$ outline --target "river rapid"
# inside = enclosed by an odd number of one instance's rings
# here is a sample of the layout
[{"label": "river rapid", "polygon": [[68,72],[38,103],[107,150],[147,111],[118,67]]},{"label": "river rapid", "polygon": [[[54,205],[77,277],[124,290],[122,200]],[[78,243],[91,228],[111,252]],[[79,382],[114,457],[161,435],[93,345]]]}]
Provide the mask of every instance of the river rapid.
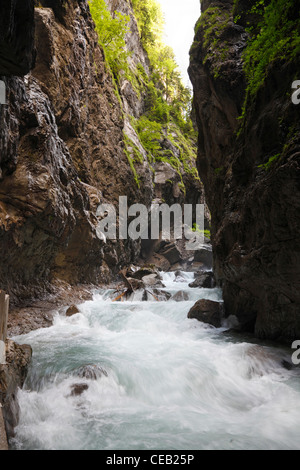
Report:
[{"label": "river rapid", "polygon": [[[225,333],[226,326],[217,329],[186,316],[197,299],[223,300],[220,289],[188,288],[194,273],[184,273],[177,283],[174,273],[164,273],[163,280],[166,291],[173,295],[180,291],[184,291],[186,300],[178,301],[172,300],[159,302],[155,298],[145,303],[137,294],[125,302],[112,302],[112,289],[96,291],[93,299],[79,306],[80,313],[70,317],[57,313],[52,327],[13,338],[17,342],[30,344],[33,349],[33,359],[24,388],[18,392],[21,414],[15,437],[10,443],[12,449],[61,450],[145,450],[260,449],[300,449],[300,397],[299,370],[286,370],[282,365],[282,359],[290,360],[291,353],[285,348],[254,344],[251,340]],[[87,364],[98,365],[104,372],[95,380],[79,377],[78,370]],[[77,384],[85,386],[81,395],[71,394]]]}]

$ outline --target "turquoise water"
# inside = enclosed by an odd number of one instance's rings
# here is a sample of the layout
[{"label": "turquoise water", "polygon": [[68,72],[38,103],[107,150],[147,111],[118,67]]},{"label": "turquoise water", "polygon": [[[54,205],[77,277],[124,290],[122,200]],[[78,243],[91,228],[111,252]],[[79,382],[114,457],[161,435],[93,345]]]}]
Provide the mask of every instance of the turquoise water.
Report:
[{"label": "turquoise water", "polygon": [[[19,394],[21,412],[20,423],[16,430],[16,438],[10,442],[13,449],[67,449],[144,450],[251,449],[300,449],[300,392],[298,371],[288,371],[281,366],[282,359],[287,357],[287,351],[235,340],[224,334],[225,328],[216,329],[195,320],[187,319],[187,313],[198,298],[221,300],[221,292],[217,289],[189,289],[192,274],[185,274],[183,282],[175,282],[174,275],[166,273],[163,280],[167,291],[173,294],[182,289],[190,296],[188,301],[141,302],[137,296],[126,302],[111,302],[111,291],[100,291],[94,295],[94,299],[80,306],[80,313],[70,318],[57,314],[52,327],[35,331],[14,339],[20,343],[29,343],[33,348],[33,360],[25,387]],[[97,364],[108,372],[96,380],[81,379],[76,374],[76,369],[87,364]],[[72,384],[85,383],[89,388],[79,396],[71,396]]]}]

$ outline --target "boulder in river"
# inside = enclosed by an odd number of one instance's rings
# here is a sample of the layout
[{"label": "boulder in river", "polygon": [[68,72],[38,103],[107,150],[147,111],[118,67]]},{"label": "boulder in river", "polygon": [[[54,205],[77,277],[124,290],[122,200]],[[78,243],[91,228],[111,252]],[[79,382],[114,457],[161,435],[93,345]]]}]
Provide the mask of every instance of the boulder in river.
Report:
[{"label": "boulder in river", "polygon": [[212,249],[210,246],[206,246],[196,251],[194,257],[194,261],[203,263],[206,267],[207,269],[212,268],[213,264],[213,258]]},{"label": "boulder in river", "polygon": [[80,313],[80,311],[77,306],[73,305],[69,307],[66,312],[66,316],[69,317],[70,317],[78,313]]},{"label": "boulder in river", "polygon": [[89,387],[88,384],[82,383],[78,383],[71,385],[71,396],[79,396],[83,394],[84,392],[84,391],[88,390]]},{"label": "boulder in river", "polygon": [[197,287],[206,288],[212,288],[216,286],[214,275],[212,271],[205,271],[207,272],[198,273],[193,282],[189,284],[189,287],[194,288],[199,288]]},{"label": "boulder in river", "polygon": [[177,302],[183,301],[187,301],[189,300],[189,296],[187,292],[182,290],[181,290],[177,292],[172,296],[171,300],[173,300]]},{"label": "boulder in river", "polygon": [[188,314],[188,318],[192,319],[194,318],[201,322],[207,323],[212,325],[217,328],[221,327],[224,310],[223,303],[219,302],[212,301],[207,299],[202,299],[197,301],[195,305],[191,308]]},{"label": "boulder in river", "polygon": [[144,267],[139,269],[138,269],[134,272],[130,273],[130,276],[128,272],[127,271],[127,276],[136,279],[141,280],[146,276],[155,274],[161,281],[161,276],[157,270],[150,267]]},{"label": "boulder in river", "polygon": [[186,282],[186,278],[184,276],[183,272],[180,270],[176,270],[175,273],[175,282]]},{"label": "boulder in river", "polygon": [[169,292],[155,288],[149,288],[144,291],[143,301],[155,301],[153,300],[160,301],[166,301],[170,300],[171,296],[171,295]]}]

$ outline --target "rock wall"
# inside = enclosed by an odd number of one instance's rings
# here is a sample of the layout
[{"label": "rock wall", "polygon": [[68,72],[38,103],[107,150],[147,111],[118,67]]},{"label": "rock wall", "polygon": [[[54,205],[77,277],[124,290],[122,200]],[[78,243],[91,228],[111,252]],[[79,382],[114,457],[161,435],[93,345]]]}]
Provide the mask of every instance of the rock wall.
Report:
[{"label": "rock wall", "polygon": [[[74,285],[107,283],[120,269],[138,258],[141,248],[141,241],[122,240],[105,242],[97,237],[96,229],[98,222],[96,211],[99,203],[112,203],[117,205],[119,196],[128,196],[128,205],[138,202],[150,207],[155,196],[155,168],[151,168],[148,157],[131,122],[131,117],[138,119],[145,111],[146,89],[138,96],[130,81],[121,78],[118,91],[105,62],[90,13],[87,0],[40,0],[34,12],[32,2],[14,2],[1,6],[3,15],[12,26],[10,33],[3,36],[7,48],[14,44],[16,61],[10,68],[2,70],[7,89],[7,106],[0,106],[0,286],[10,294],[12,304],[23,303],[26,299],[39,298],[55,291],[55,286],[62,286],[61,281]],[[112,12],[116,10],[130,16],[130,29],[126,38],[127,49],[131,51],[130,64],[133,68],[138,64],[142,65],[146,73],[150,73],[148,56],[141,44],[137,23],[130,1],[106,1]],[[197,202],[204,199],[202,186],[194,177],[183,173],[182,179],[187,189],[185,196],[176,177],[166,192],[172,196],[164,202]],[[161,141],[162,148],[179,153],[167,138]],[[18,22],[21,14],[25,14],[22,29]],[[134,160],[136,149],[140,159]],[[19,63],[19,74],[16,69]]]},{"label": "rock wall", "polygon": [[[149,168],[142,164],[136,168],[142,183],[140,191],[137,186],[124,149],[124,118],[111,77],[106,68],[102,51],[99,45],[86,1],[63,1],[39,1],[40,7],[35,9],[35,19],[25,20],[26,30],[31,32],[20,39],[25,49],[32,50],[31,40],[35,26],[36,49],[36,64],[31,73],[24,78],[4,78],[7,88],[8,105],[0,108],[0,284],[11,296],[11,302],[42,295],[52,290],[53,281],[60,278],[70,283],[96,283],[108,280],[122,265],[130,263],[137,255],[140,246],[135,242],[105,243],[96,236],[96,210],[100,202],[117,203],[120,195],[127,195],[129,204],[138,201],[149,206],[152,198],[152,175]],[[16,74],[13,66],[10,74]]]},{"label": "rock wall", "polygon": [[249,39],[246,27],[250,24],[255,26],[257,18],[249,12],[253,2],[247,0],[235,1],[206,0],[201,2],[202,16],[196,26],[195,40],[191,50],[190,75],[194,89],[194,106],[199,132],[198,170],[204,183],[207,202],[212,215],[212,231],[215,273],[219,284],[223,287],[226,315],[237,315],[242,329],[253,331],[259,338],[269,338],[289,342],[300,337],[299,293],[300,281],[299,271],[300,261],[300,216],[300,149],[299,108],[291,103],[291,85],[299,70],[299,55],[289,61],[280,59],[270,64],[265,81],[248,109],[244,127],[239,131],[239,121],[245,97],[246,83],[242,59],[242,53]]},{"label": "rock wall", "polygon": [[25,381],[32,355],[32,351],[30,345],[19,345],[10,340],[6,340],[6,363],[0,365],[0,402],[2,405],[2,409],[6,432],[8,439],[14,436],[14,429],[18,423],[20,410],[17,395],[18,389],[22,387]]}]

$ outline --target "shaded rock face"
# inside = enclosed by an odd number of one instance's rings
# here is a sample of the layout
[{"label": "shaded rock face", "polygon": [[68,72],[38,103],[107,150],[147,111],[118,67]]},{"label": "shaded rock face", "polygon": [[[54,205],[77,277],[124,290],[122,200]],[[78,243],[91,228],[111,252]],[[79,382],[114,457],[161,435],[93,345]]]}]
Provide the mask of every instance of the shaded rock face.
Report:
[{"label": "shaded rock face", "polygon": [[[252,104],[248,106],[245,126],[237,137],[238,126],[245,95],[245,78],[242,65],[241,54],[247,43],[246,21],[255,21],[249,14],[250,2],[244,0],[239,2],[225,1],[201,1],[203,14],[210,7],[219,9],[219,23],[224,26],[218,40],[218,50],[214,50],[212,41],[204,42],[205,24],[200,21],[191,51],[190,75],[194,89],[194,105],[199,133],[198,170],[204,183],[207,202],[212,215],[212,232],[215,274],[218,282],[223,288],[226,315],[236,315],[245,330],[254,331],[258,337],[274,339],[287,342],[300,337],[299,292],[300,230],[300,145],[299,108],[291,103],[291,85],[299,70],[299,62],[297,58],[292,62],[274,62],[269,67],[267,77]],[[269,168],[267,164],[271,156],[281,155]],[[233,18],[237,12],[240,16],[239,24],[235,24]],[[233,4],[237,10],[233,14]]]},{"label": "shaded rock face", "polygon": [[19,345],[10,340],[6,340],[6,364],[0,366],[0,403],[2,403],[3,418],[4,418],[7,435],[9,438],[14,436],[14,427],[18,424],[20,411],[17,396],[18,388],[22,388],[27,374],[28,367],[31,361],[32,351],[30,345]]},{"label": "shaded rock face", "polygon": [[[108,282],[121,265],[129,264],[139,253],[139,243],[128,240],[105,243],[96,236],[97,221],[96,212],[99,203],[118,203],[119,196],[127,196],[129,205],[137,201],[149,206],[152,198],[152,182],[149,170],[142,165],[136,169],[143,184],[139,191],[125,153],[123,136],[124,120],[110,75],[107,71],[86,1],[57,1],[41,1],[42,8],[35,9],[35,28],[37,55],[36,66],[25,78],[4,78],[7,87],[8,105],[0,107],[0,286],[10,294],[12,303],[36,296],[52,290],[53,280],[60,279],[72,284]],[[31,37],[27,40],[21,39],[25,48],[32,49]],[[16,74],[13,66],[7,75]],[[27,24],[33,24],[33,17]]]},{"label": "shaded rock face", "polygon": [[34,4],[34,0],[6,0],[1,2],[0,7],[0,75],[13,76],[22,76],[29,72],[33,66],[35,57],[34,40],[34,22],[33,18]]}]

